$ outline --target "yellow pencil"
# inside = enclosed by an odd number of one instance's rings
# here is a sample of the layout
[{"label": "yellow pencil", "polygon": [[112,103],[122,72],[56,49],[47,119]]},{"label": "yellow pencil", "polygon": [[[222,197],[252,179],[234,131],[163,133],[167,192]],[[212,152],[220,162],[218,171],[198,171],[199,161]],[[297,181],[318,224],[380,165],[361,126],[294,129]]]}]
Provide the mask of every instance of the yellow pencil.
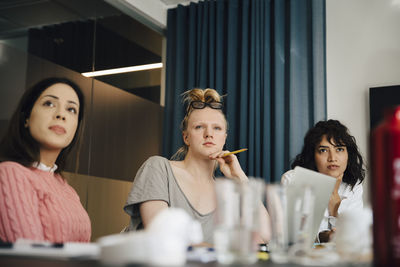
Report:
[{"label": "yellow pencil", "polygon": [[232,154],[235,154],[249,150],[246,148],[242,148],[244,149],[241,149],[234,151],[229,152],[222,155],[222,157],[225,157]]}]

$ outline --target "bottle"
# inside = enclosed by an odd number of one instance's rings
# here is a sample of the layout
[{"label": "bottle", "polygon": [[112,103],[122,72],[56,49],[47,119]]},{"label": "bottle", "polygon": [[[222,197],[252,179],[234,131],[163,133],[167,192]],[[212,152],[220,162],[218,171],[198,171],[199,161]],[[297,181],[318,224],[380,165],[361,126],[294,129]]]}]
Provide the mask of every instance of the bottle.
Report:
[{"label": "bottle", "polygon": [[385,113],[384,120],[372,131],[371,138],[371,168],[372,172],[371,183],[371,191],[373,214],[374,257],[374,266],[400,266],[400,105],[399,107],[388,109]]}]

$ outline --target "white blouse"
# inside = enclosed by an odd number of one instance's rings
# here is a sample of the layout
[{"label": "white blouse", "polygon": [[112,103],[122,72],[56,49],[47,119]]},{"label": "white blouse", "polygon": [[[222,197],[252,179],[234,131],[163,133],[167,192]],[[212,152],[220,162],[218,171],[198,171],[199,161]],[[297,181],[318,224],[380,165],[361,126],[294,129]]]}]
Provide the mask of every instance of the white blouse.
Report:
[{"label": "white blouse", "polygon": [[32,166],[40,170],[48,172],[54,172],[57,168],[58,167],[55,163],[53,167],[50,167],[41,162],[40,163],[38,162],[33,162]]},{"label": "white blouse", "polygon": [[[353,210],[351,211],[358,210],[362,210],[363,206],[363,200],[362,196],[363,192],[363,188],[362,184],[358,183],[353,187],[353,190],[351,190],[351,186],[346,183],[342,182],[338,190],[338,194],[342,200],[339,207],[338,211],[338,215],[346,211]],[[329,215],[328,208],[326,208],[324,213],[324,217],[321,222],[319,229],[319,232],[330,229],[328,222]],[[294,177],[294,170],[290,170],[282,175],[281,182],[282,184],[287,185],[293,181]]]}]

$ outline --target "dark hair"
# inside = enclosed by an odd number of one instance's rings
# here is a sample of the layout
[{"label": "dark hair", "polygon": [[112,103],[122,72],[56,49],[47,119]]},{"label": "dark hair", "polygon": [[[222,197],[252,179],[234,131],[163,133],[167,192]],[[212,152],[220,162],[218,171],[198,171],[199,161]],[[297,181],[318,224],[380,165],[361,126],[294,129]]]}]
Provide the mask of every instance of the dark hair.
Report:
[{"label": "dark hair", "polygon": [[25,127],[26,121],[30,116],[33,106],[44,90],[55,84],[60,83],[68,85],[75,91],[79,99],[80,106],[79,104],[78,126],[73,139],[70,144],[61,151],[56,160],[57,168],[56,172],[59,173],[64,170],[67,163],[68,156],[74,147],[79,141],[83,129],[84,107],[84,97],[81,88],[73,82],[65,78],[52,77],[40,81],[27,90],[23,95],[15,111],[10,120],[8,129],[4,137],[0,143],[0,162],[5,161],[15,161],[27,167],[32,166],[33,162],[40,162],[40,155],[39,144],[31,135],[29,129]]},{"label": "dark hair", "polygon": [[335,142],[336,145],[345,145],[348,152],[348,163],[342,181],[348,184],[353,188],[359,180],[360,184],[364,179],[365,175],[364,162],[356,144],[356,141],[354,137],[350,135],[348,128],[336,120],[329,120],[317,122],[313,128],[309,129],[304,139],[304,144],[301,153],[296,156],[291,166],[292,168],[299,166],[317,171],[315,160],[315,151],[316,147],[321,141],[324,134],[329,142]]}]

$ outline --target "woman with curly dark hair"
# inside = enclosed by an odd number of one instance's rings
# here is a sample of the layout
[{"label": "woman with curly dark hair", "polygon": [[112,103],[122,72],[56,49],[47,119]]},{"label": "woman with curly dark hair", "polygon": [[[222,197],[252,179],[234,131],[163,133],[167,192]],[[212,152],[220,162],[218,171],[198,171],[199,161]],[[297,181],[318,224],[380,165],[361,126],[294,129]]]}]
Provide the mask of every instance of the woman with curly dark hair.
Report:
[{"label": "woman with curly dark hair", "polygon": [[[336,185],[330,197],[328,208],[326,209],[324,218],[320,226],[320,232],[319,237],[321,242],[327,242],[334,231],[336,219],[339,214],[345,211],[350,210],[361,209],[363,205],[362,197],[363,191],[362,183],[365,176],[364,162],[362,157],[356,144],[355,138],[350,133],[346,126],[335,120],[329,120],[325,121],[320,121],[312,128],[308,131],[304,139],[304,144],[301,153],[296,156],[291,166],[292,168],[299,166],[313,170],[333,177],[337,179]],[[282,184],[289,184],[294,177],[292,170],[285,173],[282,177]]]}]

